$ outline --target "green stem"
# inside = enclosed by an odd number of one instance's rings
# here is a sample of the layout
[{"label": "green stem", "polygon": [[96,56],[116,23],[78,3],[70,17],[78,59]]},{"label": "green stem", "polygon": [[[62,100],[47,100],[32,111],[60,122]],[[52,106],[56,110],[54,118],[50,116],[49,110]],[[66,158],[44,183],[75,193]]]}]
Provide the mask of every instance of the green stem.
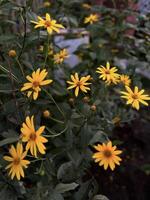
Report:
[{"label": "green stem", "polygon": [[18,59],[17,57],[16,59],[15,59],[20,68],[21,74],[22,72],[23,77],[25,77],[25,76],[22,65],[21,64],[19,60]]},{"label": "green stem", "polygon": [[117,9],[116,4],[115,0],[112,0],[113,5],[116,10],[116,7]]},{"label": "green stem", "polygon": [[47,90],[43,89],[44,92],[45,90],[45,92],[52,101],[53,101],[57,108],[64,118],[65,118],[64,112],[62,111],[52,96]]},{"label": "green stem", "polygon": [[47,42],[46,53],[44,63],[43,68],[45,68],[48,56],[49,46],[50,39],[50,35],[48,34],[47,38]]},{"label": "green stem", "polygon": [[52,131],[47,128],[45,129],[48,130],[49,133],[52,133],[52,135],[43,135],[46,137],[56,137],[60,135],[65,132],[68,128],[68,125],[66,125],[66,127],[60,132],[56,134]]},{"label": "green stem", "polygon": [[55,118],[51,117],[49,117],[50,119],[54,121],[59,123],[64,124],[64,122]]}]

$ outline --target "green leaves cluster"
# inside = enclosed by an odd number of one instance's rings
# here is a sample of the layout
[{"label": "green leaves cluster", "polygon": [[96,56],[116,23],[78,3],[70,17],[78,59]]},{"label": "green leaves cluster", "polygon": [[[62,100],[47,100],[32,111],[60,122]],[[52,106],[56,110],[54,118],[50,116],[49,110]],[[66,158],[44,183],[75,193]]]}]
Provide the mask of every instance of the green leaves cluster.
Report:
[{"label": "green leaves cluster", "polygon": [[[34,199],[41,200],[107,200],[108,198],[99,194],[103,193],[99,185],[99,181],[96,177],[96,173],[92,167],[95,166],[92,159],[93,145],[99,143],[105,142],[109,139],[114,140],[118,144],[122,144],[124,141],[117,140],[113,134],[113,130],[116,125],[112,120],[116,117],[120,118],[119,123],[122,127],[125,123],[129,123],[140,114],[125,106],[119,95],[120,88],[112,86],[108,87],[102,82],[98,80],[95,70],[101,64],[105,65],[107,60],[113,65],[123,66],[118,70],[131,76],[132,82],[140,87],[143,83],[146,88],[149,83],[149,79],[148,70],[150,58],[149,16],[139,16],[139,14],[127,9],[121,11],[114,8],[112,9],[95,5],[88,9],[83,8],[82,5],[86,1],[76,0],[65,0],[52,1],[51,6],[47,7],[39,6],[38,10],[34,11],[33,8],[34,1],[28,1],[22,5],[10,0],[6,1],[2,0],[0,3],[1,10],[0,45],[0,118],[0,196],[2,200]],[[45,133],[49,138],[46,155],[32,161],[31,167],[25,171],[26,177],[20,182],[8,180],[6,169],[4,169],[5,164],[3,157],[8,151],[10,144],[15,143],[19,138],[21,124],[27,115],[35,115],[36,121],[39,126],[44,124],[47,127]],[[53,56],[48,56],[45,64],[45,57],[48,53],[47,35],[46,31],[33,29],[30,20],[36,19],[37,16],[43,16],[47,12],[49,13],[69,30],[83,28],[89,32],[89,37],[90,41],[89,45],[81,45],[74,54],[81,57],[81,61],[76,67],[72,68],[65,63],[59,66],[54,64],[53,60]],[[44,91],[41,92],[40,97],[37,101],[32,101],[20,92],[21,85],[26,81],[21,72],[20,64],[26,76],[44,64],[49,73],[49,78],[54,80],[53,86],[44,88],[53,96],[57,104],[58,108],[54,103]],[[89,101],[85,102],[83,93],[77,99],[72,92],[68,92],[66,82],[74,72],[84,75],[90,74],[94,78],[91,88],[91,92],[88,93]],[[100,14],[100,21],[92,25],[85,25],[83,22],[85,17],[95,12]],[[84,34],[74,34],[70,31],[64,37],[67,39],[82,38]],[[52,36],[49,41],[53,46],[54,52],[58,52],[61,49],[54,42],[56,36]],[[134,25],[127,22],[126,19],[129,15],[134,15],[137,21]],[[9,49],[15,49],[17,53],[17,57],[11,59],[8,55]],[[49,110],[51,114],[51,118],[43,118],[43,110]],[[134,29],[134,35],[128,34],[128,29]],[[44,45],[44,51],[40,53],[39,49],[40,45]],[[93,105],[97,106],[95,112],[90,108]],[[58,76],[60,69],[63,75]],[[9,12],[12,12],[12,18],[10,18]],[[63,114],[59,111],[58,106],[63,112]],[[146,110],[144,116],[148,115]],[[98,171],[103,169],[99,168]]]}]

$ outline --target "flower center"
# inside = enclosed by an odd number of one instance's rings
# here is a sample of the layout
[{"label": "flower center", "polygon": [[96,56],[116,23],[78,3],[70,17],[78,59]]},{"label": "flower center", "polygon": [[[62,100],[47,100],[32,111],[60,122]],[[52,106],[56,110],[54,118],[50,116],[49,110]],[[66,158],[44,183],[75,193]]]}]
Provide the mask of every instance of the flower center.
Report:
[{"label": "flower center", "polygon": [[113,155],[112,154],[110,150],[105,150],[104,152],[104,156],[108,158],[109,158]]},{"label": "flower center", "polygon": [[132,97],[133,99],[137,100],[138,99],[138,95],[137,94],[133,94]]},{"label": "flower center", "polygon": [[33,87],[38,87],[39,86],[39,82],[38,81],[34,81],[33,83]]},{"label": "flower center", "polygon": [[110,71],[109,70],[105,70],[106,75],[107,74],[110,74]]},{"label": "flower center", "polygon": [[78,81],[76,85],[76,86],[80,87],[82,85],[80,81]]},{"label": "flower center", "polygon": [[13,164],[15,165],[19,165],[20,161],[20,158],[16,158],[15,160],[14,158]]},{"label": "flower center", "polygon": [[35,141],[36,139],[36,134],[35,133],[31,133],[30,136],[30,140]]},{"label": "flower center", "polygon": [[45,21],[45,25],[46,27],[50,27],[51,26],[51,22],[49,21]]}]

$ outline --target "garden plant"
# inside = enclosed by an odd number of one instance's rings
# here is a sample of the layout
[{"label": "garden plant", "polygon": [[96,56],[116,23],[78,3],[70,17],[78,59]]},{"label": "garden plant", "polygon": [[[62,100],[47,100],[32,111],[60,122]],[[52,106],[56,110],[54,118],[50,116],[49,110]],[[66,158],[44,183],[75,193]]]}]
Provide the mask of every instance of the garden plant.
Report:
[{"label": "garden plant", "polygon": [[[0,0],[0,9],[1,22],[0,31],[0,200],[113,200],[147,200],[150,196],[148,188],[149,184],[150,164],[149,148],[150,137],[149,133],[150,127],[149,123],[150,119],[149,111],[150,91],[149,87],[150,71],[149,65],[150,59],[150,20],[149,15],[140,14],[138,10],[134,10],[132,6],[138,1],[122,1],[122,5],[116,0],[110,0],[111,6],[98,4],[94,1],[74,0],[48,0],[43,2],[30,0],[19,1],[9,0]],[[76,49],[71,51],[77,40],[84,40],[86,37],[86,42],[81,43]],[[128,21],[129,16],[134,17],[134,23]],[[72,59],[73,54],[78,62],[75,65]],[[71,45],[66,43],[71,40]],[[64,40],[64,46],[60,45]]]}]

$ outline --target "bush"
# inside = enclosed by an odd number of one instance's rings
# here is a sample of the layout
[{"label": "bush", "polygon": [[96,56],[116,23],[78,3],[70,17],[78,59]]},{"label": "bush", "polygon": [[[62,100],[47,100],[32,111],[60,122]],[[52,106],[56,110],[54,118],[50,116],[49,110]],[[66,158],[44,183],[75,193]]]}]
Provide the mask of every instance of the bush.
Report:
[{"label": "bush", "polygon": [[[144,187],[147,183],[147,175],[150,171],[150,167],[148,164],[149,156],[148,152],[149,148],[148,124],[149,118],[148,94],[150,49],[149,48],[149,17],[138,13],[129,8],[125,9],[110,8],[103,6],[88,3],[82,0],[48,1],[38,5],[30,0],[23,4],[19,4],[12,1],[3,0],[0,4],[1,8],[0,65],[0,145],[1,149],[0,158],[1,175],[0,182],[0,192],[2,200],[33,199],[46,200],[86,200],[119,199],[148,199],[148,193]],[[135,188],[138,188],[139,177],[144,178],[138,195]],[[137,24],[128,23],[127,17],[134,16]],[[77,64],[73,63],[72,50],[76,59]],[[134,185],[130,194],[131,185]]]}]

